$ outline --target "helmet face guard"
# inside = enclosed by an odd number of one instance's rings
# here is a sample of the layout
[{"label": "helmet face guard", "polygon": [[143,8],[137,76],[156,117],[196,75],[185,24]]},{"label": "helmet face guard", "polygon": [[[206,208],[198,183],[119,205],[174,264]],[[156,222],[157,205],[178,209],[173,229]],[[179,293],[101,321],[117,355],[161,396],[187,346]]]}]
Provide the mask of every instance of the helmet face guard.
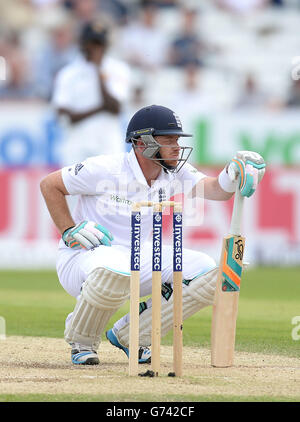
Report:
[{"label": "helmet face guard", "polygon": [[[168,146],[159,144],[153,136],[154,131],[153,127],[149,129],[145,129],[141,131],[135,131],[138,132],[143,132],[143,134],[136,134],[137,138],[131,138],[133,142],[133,147],[138,148],[136,144],[138,140],[142,141],[145,147],[144,151],[141,153],[144,157],[155,162],[159,165],[164,169],[168,171],[173,173],[177,173],[182,167],[188,159],[193,149],[192,147],[180,147],[181,152],[180,156],[177,160],[177,166],[169,166],[160,155],[160,148],[173,148],[172,146]],[[170,135],[175,135],[182,136],[182,134],[172,132],[171,134],[168,130],[168,133],[154,133],[159,136]]]}]

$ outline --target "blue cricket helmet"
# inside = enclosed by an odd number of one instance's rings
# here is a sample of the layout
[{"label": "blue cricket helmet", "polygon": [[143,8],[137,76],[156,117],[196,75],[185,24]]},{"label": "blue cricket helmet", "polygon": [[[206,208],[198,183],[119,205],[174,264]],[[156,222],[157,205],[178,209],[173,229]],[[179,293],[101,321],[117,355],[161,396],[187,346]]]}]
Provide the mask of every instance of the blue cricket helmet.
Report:
[{"label": "blue cricket helmet", "polygon": [[180,159],[178,158],[176,166],[168,165],[161,156],[160,151],[161,148],[169,148],[169,146],[161,145],[155,138],[155,136],[170,135],[176,135],[180,137],[190,137],[193,135],[183,132],[181,122],[178,116],[170,109],[164,106],[152,105],[143,108],[136,112],[128,124],[126,135],[126,143],[132,143],[134,148],[138,148],[135,141],[140,140],[144,143],[144,148],[141,154],[148,159],[153,160],[166,171],[174,172],[178,172],[188,159],[192,151],[193,147],[180,147],[181,153]]},{"label": "blue cricket helmet", "polygon": [[174,111],[166,107],[157,105],[151,105],[138,110],[133,116],[129,122],[126,134],[126,142],[129,143],[142,135],[149,134],[153,136],[160,135],[177,135],[181,137],[191,137],[192,135],[183,132],[181,121]]}]

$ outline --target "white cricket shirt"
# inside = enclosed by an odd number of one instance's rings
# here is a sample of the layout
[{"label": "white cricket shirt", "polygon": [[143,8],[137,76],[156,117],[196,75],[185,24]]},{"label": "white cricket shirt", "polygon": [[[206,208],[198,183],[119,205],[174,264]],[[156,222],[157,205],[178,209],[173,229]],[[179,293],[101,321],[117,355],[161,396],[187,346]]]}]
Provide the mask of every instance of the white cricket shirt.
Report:
[{"label": "white cricket shirt", "polygon": [[[65,186],[70,195],[79,195],[78,203],[73,213],[75,224],[85,220],[93,221],[103,226],[113,234],[114,238],[113,244],[130,247],[131,227],[131,206],[132,202],[149,201],[159,201],[161,195],[163,200],[169,200],[173,195],[182,193],[187,194],[196,184],[200,180],[206,176],[187,163],[176,173],[167,173],[162,170],[159,176],[150,187],[147,183],[133,149],[128,153],[123,153],[115,155],[102,155],[89,158],[81,163],[62,168],[62,177]],[[142,227],[141,242],[147,241],[152,229],[152,209],[142,208]],[[61,239],[60,247],[65,245]]]}]

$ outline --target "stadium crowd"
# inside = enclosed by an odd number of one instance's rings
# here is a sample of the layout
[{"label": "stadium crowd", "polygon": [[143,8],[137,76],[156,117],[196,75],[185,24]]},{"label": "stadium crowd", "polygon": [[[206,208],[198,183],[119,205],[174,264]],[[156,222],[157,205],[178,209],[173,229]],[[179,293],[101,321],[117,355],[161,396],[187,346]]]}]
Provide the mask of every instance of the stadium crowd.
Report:
[{"label": "stadium crowd", "polygon": [[205,102],[217,101],[219,107],[266,107],[270,109],[300,106],[299,82],[291,79],[292,58],[297,56],[300,46],[297,31],[300,9],[300,0],[213,0],[193,1],[185,0],[12,0],[8,1],[0,0],[0,54],[5,60],[5,80],[0,81],[0,100],[37,100],[47,102],[51,100],[55,77],[59,70],[72,61],[78,53],[78,36],[85,23],[98,18],[109,30],[109,53],[127,63],[132,71],[131,103],[137,105],[163,97],[167,99],[175,93],[177,97],[201,95],[205,106]]}]

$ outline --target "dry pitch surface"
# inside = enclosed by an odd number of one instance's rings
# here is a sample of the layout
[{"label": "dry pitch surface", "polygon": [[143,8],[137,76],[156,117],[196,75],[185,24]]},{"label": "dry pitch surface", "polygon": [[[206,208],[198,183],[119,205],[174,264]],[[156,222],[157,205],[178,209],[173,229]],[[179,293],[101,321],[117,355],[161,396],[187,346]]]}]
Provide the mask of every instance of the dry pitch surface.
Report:
[{"label": "dry pitch surface", "polygon": [[[148,391],[151,401],[159,401],[160,397],[179,396],[184,400],[189,401],[191,396],[200,401],[202,396],[212,395],[229,397],[240,396],[247,398],[261,396],[287,398],[300,398],[300,363],[299,359],[273,355],[241,353],[236,353],[235,360],[235,366],[231,368],[211,368],[210,363],[210,357],[209,350],[195,347],[184,347],[184,376],[180,378],[171,378],[166,375],[172,369],[172,346],[161,346],[161,376],[157,378],[129,378],[128,373],[128,360],[124,353],[113,347],[106,340],[101,344],[99,352],[101,362],[100,366],[80,367],[72,365],[70,361],[70,349],[63,339],[9,336],[6,340],[1,340],[0,367],[0,394],[66,394],[71,395],[87,394],[92,396],[113,394],[112,401],[124,400],[133,401],[143,392]],[[140,365],[141,373],[150,367],[148,365]]]}]

